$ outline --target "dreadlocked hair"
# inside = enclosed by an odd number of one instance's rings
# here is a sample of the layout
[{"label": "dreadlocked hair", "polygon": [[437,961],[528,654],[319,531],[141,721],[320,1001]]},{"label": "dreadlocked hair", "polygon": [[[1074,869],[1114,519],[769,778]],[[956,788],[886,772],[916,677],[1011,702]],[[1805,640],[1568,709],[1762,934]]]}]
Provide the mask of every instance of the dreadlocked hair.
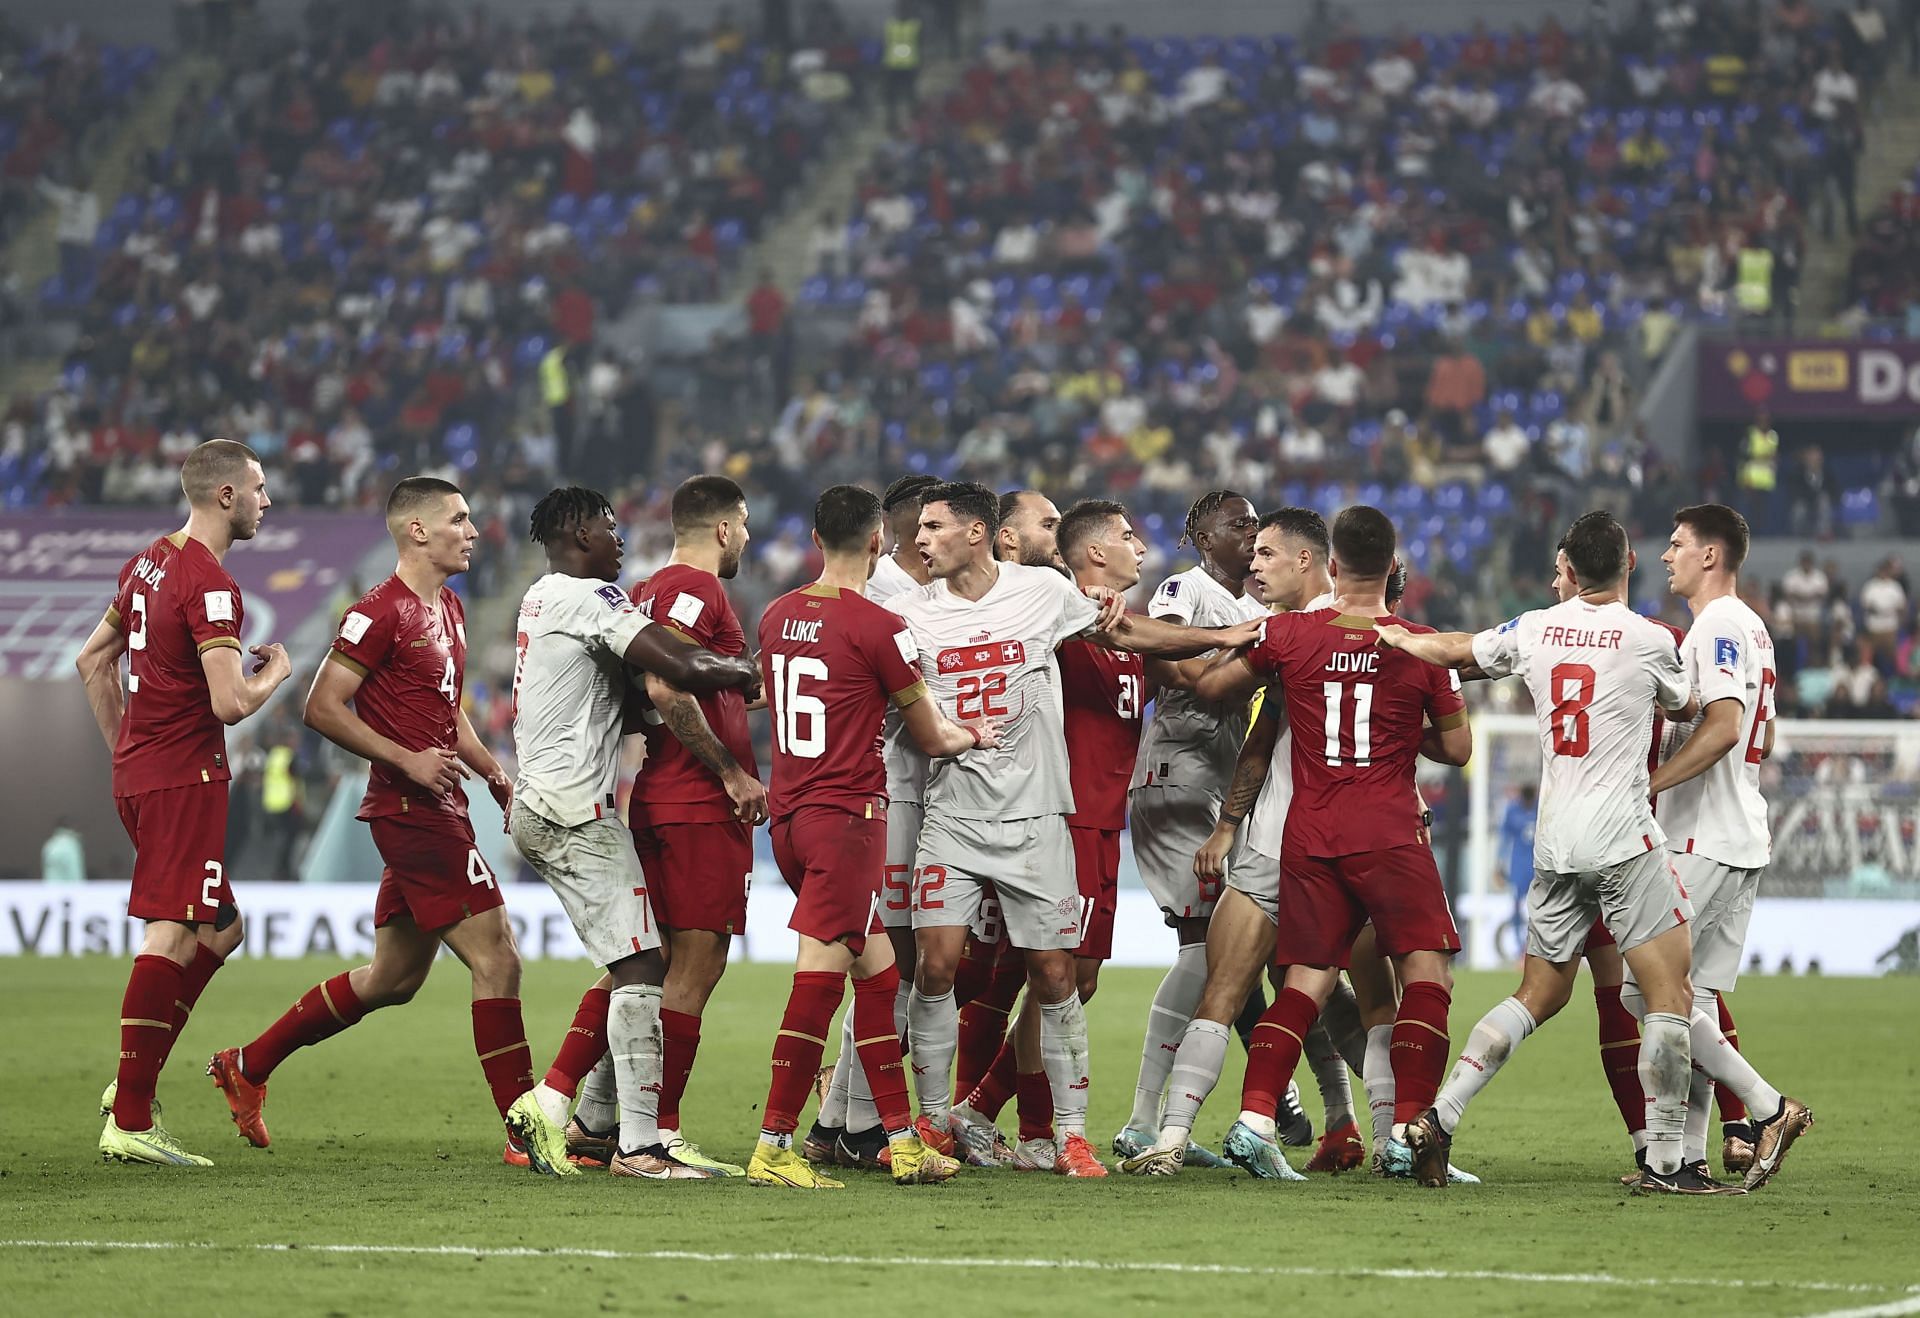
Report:
[{"label": "dreadlocked hair", "polygon": [[1221,489],[1207,492],[1194,502],[1186,515],[1183,533],[1176,545],[1177,548],[1191,542],[1197,546],[1197,526],[1214,513],[1227,501],[1244,497],[1232,491]]},{"label": "dreadlocked hair", "polygon": [[555,488],[536,503],[530,517],[529,539],[535,544],[550,544],[587,520],[600,515],[612,516],[613,510],[607,497],[596,490],[579,486]]}]

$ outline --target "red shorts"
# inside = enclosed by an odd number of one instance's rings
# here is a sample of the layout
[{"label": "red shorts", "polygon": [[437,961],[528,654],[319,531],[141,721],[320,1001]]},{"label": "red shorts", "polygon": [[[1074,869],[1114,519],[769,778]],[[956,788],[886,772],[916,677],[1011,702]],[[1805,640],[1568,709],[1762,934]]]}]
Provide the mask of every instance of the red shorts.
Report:
[{"label": "red shorts", "polygon": [[1112,956],[1120,852],[1119,831],[1069,826],[1068,830],[1073,851],[1077,884],[1083,910],[1083,939],[1076,951],[1078,957],[1104,961]]},{"label": "red shorts", "polygon": [[1378,950],[1389,957],[1417,951],[1457,951],[1461,945],[1431,851],[1423,845],[1410,845],[1325,859],[1291,852],[1282,859],[1275,964],[1347,967],[1353,942],[1366,922],[1374,925]]},{"label": "red shorts", "polygon": [[136,851],[127,915],[144,920],[163,920],[194,924],[217,920],[219,906],[235,904],[224,866],[230,784],[220,781],[193,784],[116,798],[118,813]]},{"label": "red shorts", "polygon": [[632,831],[656,917],[664,928],[740,934],[745,930],[748,882],[753,865],[752,830],[740,820],[692,823],[657,823],[635,816]]},{"label": "red shorts", "polygon": [[430,811],[376,817],[368,822],[377,848],[385,865],[376,899],[375,928],[383,927],[397,918],[409,917],[418,929],[431,933],[505,904],[497,880],[480,853],[469,820]]},{"label": "red shorts", "polygon": [[1583,952],[1590,952],[1596,949],[1616,946],[1615,938],[1602,920],[1597,919],[1590,930],[1583,948]]},{"label": "red shorts", "polygon": [[887,826],[885,817],[868,818],[834,806],[802,807],[773,822],[770,831],[774,857],[784,879],[798,899],[788,927],[824,943],[879,932],[878,903],[886,856]]}]

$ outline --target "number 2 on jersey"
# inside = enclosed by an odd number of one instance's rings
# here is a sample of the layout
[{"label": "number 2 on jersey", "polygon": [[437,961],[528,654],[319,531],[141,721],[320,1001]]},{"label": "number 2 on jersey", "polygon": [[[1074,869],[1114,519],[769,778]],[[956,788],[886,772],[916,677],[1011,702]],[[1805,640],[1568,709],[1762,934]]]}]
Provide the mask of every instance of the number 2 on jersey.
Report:
[{"label": "number 2 on jersey", "polygon": [[1005,718],[1009,711],[1004,702],[1008,678],[1004,671],[991,671],[983,674],[963,674],[958,678],[955,702],[955,718],[959,721],[976,721],[983,718]]},{"label": "number 2 on jersey", "polygon": [[823,755],[826,748],[826,704],[820,697],[801,693],[802,681],[826,681],[831,677],[828,665],[818,658],[775,654],[772,658],[773,682],[769,697],[773,705],[773,723],[779,751],[799,758],[814,759]]},{"label": "number 2 on jersey", "polygon": [[1773,717],[1773,691],[1777,682],[1777,675],[1773,669],[1763,669],[1755,706],[1755,715],[1745,756],[1746,762],[1750,764],[1759,764],[1765,757],[1765,733],[1767,725]]}]

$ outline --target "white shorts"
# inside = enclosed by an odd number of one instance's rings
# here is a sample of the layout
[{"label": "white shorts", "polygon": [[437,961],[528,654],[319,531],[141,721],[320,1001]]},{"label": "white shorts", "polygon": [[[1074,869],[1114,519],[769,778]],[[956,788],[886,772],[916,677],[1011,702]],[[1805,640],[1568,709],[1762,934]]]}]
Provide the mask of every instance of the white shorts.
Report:
[{"label": "white shorts", "polygon": [[912,899],[917,846],[924,816],[923,803],[901,801],[888,803],[887,824],[886,863],[879,909],[882,926],[888,929],[912,928]]},{"label": "white shorts", "polygon": [[983,907],[989,897],[997,897],[1008,940],[1014,947],[1026,950],[1076,949],[1082,941],[1084,916],[1076,878],[1070,837],[1063,814],[1012,820],[951,819],[930,813],[921,828],[915,878],[913,922],[915,928],[967,926],[978,931],[990,921]]},{"label": "white shorts", "polygon": [[1670,856],[1682,886],[1691,900],[1694,913],[1692,936],[1693,954],[1691,978],[1696,988],[1728,993],[1735,988],[1742,965],[1753,908],[1763,870],[1734,868],[1696,854],[1676,853]]},{"label": "white shorts", "polygon": [[623,959],[661,946],[661,938],[646,891],[646,881],[627,827],[616,818],[594,819],[570,828],[551,822],[522,803],[511,811],[511,835],[517,848],[557,895],[590,959],[604,967]]},{"label": "white shorts", "polygon": [[1694,912],[1666,852],[1658,847],[1596,871],[1573,874],[1536,871],[1527,891],[1528,933],[1527,954],[1558,965],[1574,961],[1582,955],[1596,918],[1603,921],[1623,954],[1694,918]]},{"label": "white shorts", "polygon": [[1219,890],[1209,885],[1205,890],[1193,870],[1194,857],[1213,832],[1221,803],[1219,795],[1197,787],[1135,787],[1129,794],[1129,823],[1134,855],[1144,884],[1170,924],[1181,919],[1204,918],[1210,915]]},{"label": "white shorts", "polygon": [[1247,842],[1247,823],[1243,821],[1228,856],[1225,885],[1249,896],[1270,923],[1277,925],[1280,861],[1268,856]]}]

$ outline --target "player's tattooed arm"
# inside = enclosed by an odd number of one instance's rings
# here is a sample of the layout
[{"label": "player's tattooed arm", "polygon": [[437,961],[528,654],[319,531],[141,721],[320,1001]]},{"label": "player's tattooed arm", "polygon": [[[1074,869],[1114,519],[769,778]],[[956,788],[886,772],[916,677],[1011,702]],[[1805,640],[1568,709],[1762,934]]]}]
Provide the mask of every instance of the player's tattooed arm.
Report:
[{"label": "player's tattooed arm", "polygon": [[1259,711],[1239,752],[1226,797],[1212,833],[1196,854],[1193,867],[1196,877],[1203,879],[1220,879],[1224,877],[1226,859],[1239,826],[1256,802],[1270,771],[1273,754],[1286,720],[1279,710],[1281,697],[1277,686],[1270,685],[1262,698]]},{"label": "player's tattooed arm", "polygon": [[1445,633],[1414,633],[1399,625],[1386,624],[1376,627],[1377,643],[1382,648],[1399,649],[1428,664],[1459,670],[1475,664],[1472,634],[1459,632]]},{"label": "player's tattooed arm", "polygon": [[744,770],[716,736],[695,698],[650,671],[646,678],[647,695],[669,730],[694,757],[720,780],[733,804],[735,816],[755,826],[767,819],[767,795],[765,787]]},{"label": "player's tattooed arm", "polygon": [[90,707],[109,750],[115,747],[125,707],[125,693],[118,664],[126,649],[125,635],[108,619],[103,619],[88,638],[76,661]]},{"label": "player's tattooed arm", "polygon": [[664,680],[682,691],[700,695],[727,689],[754,690],[760,679],[757,664],[746,656],[722,656],[681,638],[663,627],[649,626],[641,629],[627,645],[623,656],[626,662]]}]

